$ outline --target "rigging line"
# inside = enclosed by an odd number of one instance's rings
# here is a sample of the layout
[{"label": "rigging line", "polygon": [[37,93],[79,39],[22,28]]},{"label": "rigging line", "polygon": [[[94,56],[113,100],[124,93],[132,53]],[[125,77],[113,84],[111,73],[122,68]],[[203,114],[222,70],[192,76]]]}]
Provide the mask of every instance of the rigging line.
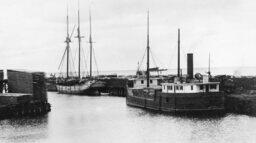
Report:
[{"label": "rigging line", "polygon": [[63,63],[63,61],[67,51],[67,49],[66,47],[63,55],[61,59],[61,61],[58,67],[58,71],[59,70]]},{"label": "rigging line", "polygon": [[84,57],[83,52],[83,48],[81,48],[81,77],[84,77],[85,73],[84,75],[86,69],[85,68],[83,65],[84,63]]},{"label": "rigging line", "polygon": [[[90,61],[89,53],[90,54],[89,50],[88,49],[86,52],[85,50],[85,55],[86,61]],[[89,67],[87,72],[88,74],[89,76]]]},{"label": "rigging line", "polygon": [[75,24],[72,30],[72,32],[69,38],[71,39],[75,29],[76,28],[76,24]]},{"label": "rigging line", "polygon": [[77,52],[79,48],[78,47],[76,48],[75,49],[74,61],[76,61],[77,53],[79,52]]},{"label": "rigging line", "polygon": [[[70,40],[72,38],[72,36],[76,27],[76,25],[74,25],[71,35],[70,35]],[[74,62],[76,59],[74,57],[72,57],[72,54],[71,54],[71,49],[70,49],[70,54],[72,59],[73,58]],[[76,51],[75,51],[75,57],[76,57],[76,55],[78,48],[75,49]],[[73,44],[74,45],[74,44]],[[74,47],[74,46],[73,46]],[[74,64],[74,63],[73,64]],[[74,66],[74,65],[73,66]]]},{"label": "rigging line", "polygon": [[85,67],[85,71],[87,71],[87,76],[89,74],[87,68],[88,70],[87,65],[86,60],[87,62],[85,54],[83,47],[82,50],[82,55]]},{"label": "rigging line", "polygon": [[87,75],[89,75],[89,68],[87,66],[88,66],[86,62],[87,61],[89,61],[89,49],[87,52],[86,49],[84,50],[85,60],[86,67],[87,69]]},{"label": "rigging line", "polygon": [[[73,66],[73,68],[75,69],[75,66],[74,65],[76,65],[74,63],[73,57],[71,56],[72,66]],[[72,55],[71,50],[70,53]],[[76,75],[74,74],[74,75]],[[75,73],[75,72],[74,72]]]},{"label": "rigging line", "polygon": [[181,54],[183,54],[184,59],[186,56],[185,52],[186,54],[185,47],[182,47],[181,52]]},{"label": "rigging line", "polygon": [[60,74],[64,74],[65,73],[61,71],[63,71],[63,67],[62,65],[60,71],[59,69],[60,73]]},{"label": "rigging line", "polygon": [[94,60],[97,71],[98,76],[99,74],[98,67],[96,59],[95,52],[94,48],[92,48],[93,53],[94,57]]},{"label": "rigging line", "polygon": [[[58,70],[61,72],[63,70],[63,66],[60,66],[62,67]],[[62,63],[62,65],[63,65],[63,64]]]},{"label": "rigging line", "polygon": [[156,61],[155,61],[152,50],[150,49],[151,56],[154,63],[157,68],[157,66]]},{"label": "rigging line", "polygon": [[159,57],[155,56],[152,50],[152,56],[154,56],[157,62],[158,61],[160,65],[160,66],[164,66],[164,62],[163,64],[162,60],[159,60]]},{"label": "rigging line", "polygon": [[140,70],[141,66],[145,56],[147,49],[146,47],[142,58],[139,64],[138,70]]},{"label": "rigging line", "polygon": [[[169,64],[171,65],[172,64],[174,60],[172,59],[174,59],[174,55],[177,54],[175,52],[171,52],[171,56]],[[175,51],[176,47],[177,47],[177,43],[176,42],[174,46],[171,47],[175,47],[170,50]]]}]

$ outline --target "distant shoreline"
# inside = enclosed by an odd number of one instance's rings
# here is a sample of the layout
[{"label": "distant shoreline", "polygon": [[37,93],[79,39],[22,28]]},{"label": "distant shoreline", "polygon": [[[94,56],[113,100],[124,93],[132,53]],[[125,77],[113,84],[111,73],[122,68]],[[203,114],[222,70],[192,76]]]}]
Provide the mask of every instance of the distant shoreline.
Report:
[{"label": "distant shoreline", "polygon": [[[212,67],[211,70],[212,75],[226,75],[243,76],[256,76],[256,67],[252,67],[248,66],[246,67]],[[96,72],[98,71],[93,71],[94,76],[95,75],[107,75],[113,74],[122,75],[135,75],[136,71],[137,70],[107,70],[103,71],[99,71],[99,74]],[[194,68],[194,73],[198,73],[205,74],[208,70],[208,68],[206,67],[196,67],[198,68]],[[176,74],[177,70],[173,68],[171,69],[166,69],[168,70],[160,73],[163,75]],[[47,72],[47,76],[50,76],[50,74],[60,75],[59,74],[58,72]],[[182,68],[182,73],[185,74],[187,73],[186,68]],[[87,70],[86,72],[81,73],[85,75],[87,74]],[[75,75],[77,73],[75,72],[71,72]],[[66,73],[62,72],[63,75]]]}]

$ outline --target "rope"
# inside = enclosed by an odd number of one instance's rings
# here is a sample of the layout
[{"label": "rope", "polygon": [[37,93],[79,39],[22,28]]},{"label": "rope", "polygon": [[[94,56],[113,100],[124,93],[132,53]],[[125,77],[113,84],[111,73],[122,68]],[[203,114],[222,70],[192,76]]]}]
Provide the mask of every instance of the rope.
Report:
[{"label": "rope", "polygon": [[75,54],[74,58],[75,56],[74,61],[77,59],[75,58],[79,56],[77,56],[78,50],[80,48],[76,47],[78,48],[75,48]]},{"label": "rope", "polygon": [[92,48],[92,51],[94,56],[94,60],[96,67],[97,71],[97,75],[99,75],[98,67],[95,54],[94,48]]},{"label": "rope", "polygon": [[[84,49],[82,49],[82,55],[84,63],[85,69],[85,70],[88,69],[87,67],[86,61],[87,61],[85,57],[86,57],[85,54]],[[87,75],[89,75],[89,74],[88,70],[87,71]]]},{"label": "rope", "polygon": [[154,63],[157,68],[157,66],[156,61],[155,61],[152,50],[150,49],[151,56]]},{"label": "rope", "polygon": [[[71,57],[72,64],[74,69],[75,69],[75,66],[74,66],[75,64],[74,63],[73,57],[70,49],[70,55],[71,55],[70,57]],[[71,72],[71,74],[76,75],[76,72],[73,72],[73,73]],[[74,74],[73,73],[74,73]]]},{"label": "rope", "polygon": [[144,59],[146,52],[147,49],[145,49],[141,62],[139,64],[138,70],[140,70],[140,68]]},{"label": "rope", "polygon": [[[170,65],[172,64],[174,60],[173,61],[174,55],[177,53],[175,52],[171,52]],[[173,45],[173,49],[172,47],[171,51],[176,51],[174,49],[178,48],[177,47],[177,42],[174,47]]]},{"label": "rope", "polygon": [[58,71],[60,68],[61,66],[62,68],[64,58],[66,54],[67,48],[65,48],[65,50],[60,63],[58,67]]}]

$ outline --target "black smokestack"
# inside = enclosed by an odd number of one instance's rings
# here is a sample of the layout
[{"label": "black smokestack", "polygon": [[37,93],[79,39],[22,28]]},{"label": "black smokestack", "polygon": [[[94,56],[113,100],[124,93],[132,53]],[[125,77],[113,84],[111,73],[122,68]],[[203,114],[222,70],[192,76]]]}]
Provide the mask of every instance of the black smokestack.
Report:
[{"label": "black smokestack", "polygon": [[193,53],[188,53],[187,56],[187,74],[189,79],[192,79],[193,77]]}]

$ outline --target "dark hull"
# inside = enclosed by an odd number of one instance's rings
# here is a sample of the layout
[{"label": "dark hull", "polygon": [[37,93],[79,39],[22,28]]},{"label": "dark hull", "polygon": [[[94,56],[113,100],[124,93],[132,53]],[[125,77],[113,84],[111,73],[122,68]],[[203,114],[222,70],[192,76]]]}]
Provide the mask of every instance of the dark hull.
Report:
[{"label": "dark hull", "polygon": [[126,100],[127,105],[132,106],[148,109],[155,111],[165,112],[170,113],[192,113],[215,112],[220,113],[225,111],[224,104],[224,98],[223,94],[219,92],[215,93],[163,93],[159,90],[148,96],[147,93],[141,94],[144,91],[138,92],[139,88],[135,93],[131,88],[127,95]]}]

